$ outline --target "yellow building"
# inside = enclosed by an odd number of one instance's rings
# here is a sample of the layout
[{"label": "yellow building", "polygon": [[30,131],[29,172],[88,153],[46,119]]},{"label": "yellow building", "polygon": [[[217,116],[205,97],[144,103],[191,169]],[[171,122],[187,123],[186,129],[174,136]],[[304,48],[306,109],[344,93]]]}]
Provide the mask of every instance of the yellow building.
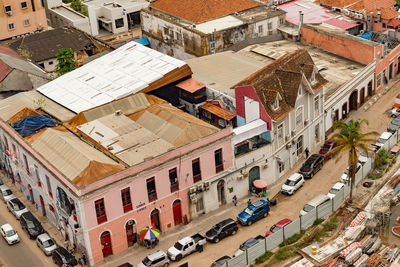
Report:
[{"label": "yellow building", "polygon": [[46,18],[44,5],[43,0],[0,0],[0,40],[8,39],[17,36],[28,33],[33,32],[40,30],[47,29],[47,22]]}]

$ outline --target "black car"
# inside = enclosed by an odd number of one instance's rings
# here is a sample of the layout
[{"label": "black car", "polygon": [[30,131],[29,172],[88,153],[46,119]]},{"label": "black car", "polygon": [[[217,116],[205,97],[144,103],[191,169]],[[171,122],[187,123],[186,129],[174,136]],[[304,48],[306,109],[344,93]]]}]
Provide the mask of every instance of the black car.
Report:
[{"label": "black car", "polygon": [[301,168],[299,172],[301,174],[305,177],[303,178],[311,178],[322,168],[323,164],[323,155],[319,154],[313,154],[308,158]]},{"label": "black car", "polygon": [[230,260],[232,258],[228,256],[224,256],[218,259],[214,262],[212,263],[211,267],[218,267],[227,266],[226,262]]},{"label": "black car", "polygon": [[78,264],[78,263],[74,256],[71,255],[66,249],[62,247],[58,247],[53,251],[52,256],[53,262],[59,266],[62,266],[63,264],[67,264],[67,266],[74,266]]},{"label": "black car", "polygon": [[26,231],[31,239],[36,239],[37,236],[45,232],[42,226],[38,220],[37,219],[30,211],[23,213],[20,217],[20,221],[22,229]]},{"label": "black car", "polygon": [[218,242],[229,235],[234,235],[238,231],[238,227],[236,222],[232,219],[230,218],[224,220],[220,222],[214,226],[210,230],[206,232],[206,237],[207,241],[216,243]]}]

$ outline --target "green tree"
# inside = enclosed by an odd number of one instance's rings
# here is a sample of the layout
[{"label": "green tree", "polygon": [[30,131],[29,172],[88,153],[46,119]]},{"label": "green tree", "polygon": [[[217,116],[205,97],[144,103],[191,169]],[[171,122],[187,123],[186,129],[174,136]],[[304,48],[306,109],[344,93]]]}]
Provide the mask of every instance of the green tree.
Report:
[{"label": "green tree", "polygon": [[343,155],[344,153],[348,153],[349,176],[350,180],[350,195],[349,202],[352,203],[353,194],[353,190],[355,179],[355,175],[358,159],[358,153],[363,151],[370,152],[376,155],[376,153],[371,149],[369,147],[368,143],[371,142],[376,141],[376,139],[370,137],[379,134],[375,131],[364,133],[362,132],[361,127],[364,124],[368,125],[368,122],[365,118],[357,122],[353,119],[348,123],[343,121],[339,121],[335,122],[334,127],[335,130],[340,130],[339,132],[334,134],[331,139],[339,145],[332,150],[328,153],[334,156]]},{"label": "green tree", "polygon": [[75,69],[76,67],[73,50],[69,48],[63,48],[58,50],[57,55],[58,64],[56,66],[56,72],[62,75],[63,74],[67,73]]},{"label": "green tree", "polygon": [[81,0],[73,0],[75,1],[71,1],[70,7],[76,11],[86,16],[88,16],[88,13],[86,9],[84,8],[82,3]]}]

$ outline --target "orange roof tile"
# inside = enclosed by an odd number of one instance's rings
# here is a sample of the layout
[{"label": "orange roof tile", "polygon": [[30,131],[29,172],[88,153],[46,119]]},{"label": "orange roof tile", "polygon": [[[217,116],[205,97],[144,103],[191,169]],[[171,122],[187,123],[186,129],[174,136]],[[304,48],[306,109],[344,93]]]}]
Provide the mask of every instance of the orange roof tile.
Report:
[{"label": "orange roof tile", "polygon": [[219,107],[210,103],[207,103],[200,107],[205,110],[227,121],[229,121],[233,119],[236,115],[233,113],[229,111]]},{"label": "orange roof tile", "polygon": [[[399,16],[400,14],[400,13],[394,10],[386,8],[382,8],[381,10],[380,8],[381,14],[381,18],[387,20],[393,19]],[[374,16],[376,19],[377,15],[377,11],[379,10],[375,10],[374,12]]]},{"label": "orange roof tile", "polygon": [[182,89],[188,92],[193,93],[205,87],[207,85],[193,78],[190,78],[181,82],[176,85],[177,87]]},{"label": "orange roof tile", "polygon": [[164,12],[197,24],[225,16],[255,7],[260,6],[260,4],[250,0],[236,0],[234,1],[226,0],[161,0],[157,0],[149,5],[151,7],[160,10]]}]

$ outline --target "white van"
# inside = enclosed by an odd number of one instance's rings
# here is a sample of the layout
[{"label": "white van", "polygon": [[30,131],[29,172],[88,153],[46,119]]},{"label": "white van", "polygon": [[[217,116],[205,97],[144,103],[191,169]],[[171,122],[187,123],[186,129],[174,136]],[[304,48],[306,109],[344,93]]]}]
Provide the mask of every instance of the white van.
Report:
[{"label": "white van", "polygon": [[331,200],[330,199],[327,195],[320,194],[322,195],[319,195],[314,198],[307,203],[300,212],[300,214],[301,216],[306,214],[317,207]]}]

